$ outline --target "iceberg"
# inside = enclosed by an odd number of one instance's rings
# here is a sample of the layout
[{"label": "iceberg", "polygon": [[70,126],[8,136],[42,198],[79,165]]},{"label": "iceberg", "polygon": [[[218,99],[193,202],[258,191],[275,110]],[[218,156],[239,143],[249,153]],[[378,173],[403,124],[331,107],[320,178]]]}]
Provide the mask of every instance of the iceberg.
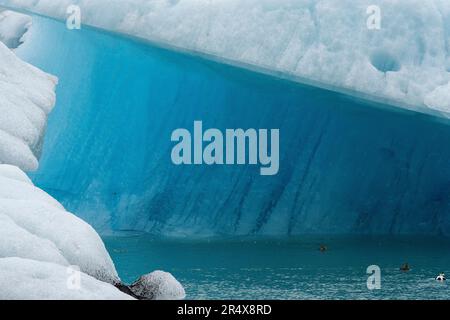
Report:
[{"label": "iceberg", "polygon": [[[75,216],[65,211],[63,207],[55,200],[28,182],[23,182],[24,176],[18,180],[0,176],[0,190],[1,194],[0,207],[0,213],[2,236],[2,256],[29,258],[36,260],[58,263],[62,265],[77,265],[84,272],[100,280],[113,284],[120,283],[119,278],[112,262],[100,238],[92,227]],[[20,172],[15,174],[20,177]],[[9,250],[9,254],[4,253]]]},{"label": "iceberg", "polygon": [[446,112],[446,113],[450,111],[450,82],[446,84],[438,87],[428,94],[426,95],[425,99],[425,103],[429,108],[438,110],[439,111]]},{"label": "iceberg", "polygon": [[[26,175],[18,167],[7,165],[0,165],[0,288],[0,299],[130,299],[134,297],[142,299],[182,299],[186,296],[182,285],[170,274],[158,271],[143,276],[130,286],[123,285],[100,237],[92,227],[74,215],[68,212],[54,199],[41,190],[35,187]],[[75,267],[80,271],[80,287],[76,290],[67,285],[69,269]]]},{"label": "iceberg", "polygon": [[[49,282],[56,282],[63,273],[67,280],[66,269],[70,266],[78,266],[82,273],[91,276],[86,278],[88,283],[92,282],[93,287],[101,282],[117,285],[120,281],[111,259],[105,248],[103,243],[94,229],[77,217],[65,211],[59,203],[41,190],[35,187],[23,172],[19,168],[8,165],[0,165],[0,266],[0,282],[2,286],[0,297],[4,295],[15,294],[18,287],[33,286],[33,282],[42,279],[32,275],[41,273],[46,274],[48,278],[56,277]],[[26,282],[18,286],[11,283],[7,286],[8,282]],[[21,276],[31,278],[25,281]],[[31,290],[29,294],[39,294]],[[46,297],[37,295],[33,298]],[[67,294],[61,291],[61,295]],[[15,272],[15,276],[10,276]]]},{"label": "iceberg", "polygon": [[[166,274],[155,281],[136,282],[142,292],[138,295],[133,294],[133,289],[121,291],[126,285],[122,284],[112,261],[99,235],[90,225],[74,215],[66,211],[60,203],[41,189],[37,188],[22,170],[36,170],[46,125],[47,117],[55,103],[55,87],[57,79],[22,61],[0,41],[0,288],[0,299],[131,299],[135,297],[147,299],[161,298],[172,299],[181,299],[185,296],[183,287],[170,275]],[[30,17],[2,10],[0,14],[0,40],[16,48],[29,26]],[[79,270],[80,286],[75,289],[68,285],[68,271],[75,266]]]},{"label": "iceberg", "polygon": [[137,281],[130,286],[130,290],[138,297],[146,297],[150,298],[154,300],[180,300],[184,299],[186,295],[183,286],[169,273],[162,271],[158,270],[140,277]]},{"label": "iceberg", "polygon": [[[30,28],[28,22],[3,13],[2,20],[4,45],[0,44],[0,164],[0,175],[0,298],[182,299],[185,295],[183,287],[169,274],[159,271],[143,276],[131,285],[123,285],[101,240],[92,227],[68,211],[75,212],[103,232],[114,230],[141,230],[164,235],[293,235],[309,233],[416,234],[449,235],[450,226],[450,169],[448,165],[450,129],[447,120],[374,103],[329,91],[325,88],[396,104],[403,108],[448,116],[449,69],[449,2],[443,0],[415,1],[247,0],[194,0],[110,1],[0,0],[2,4],[64,19],[68,5],[80,4],[84,23],[152,41],[157,47],[86,27],[82,31],[69,33],[61,22],[37,16],[37,24]],[[168,159],[170,133],[199,119],[214,128],[281,128],[280,171],[269,180],[247,166],[174,168]],[[43,143],[46,119],[55,102],[54,91],[57,79],[19,60],[8,46],[23,59],[55,75],[64,83],[58,97],[60,102]],[[380,6],[382,21],[379,31],[366,28],[368,4]],[[82,291],[73,292],[66,284],[68,268],[75,265],[80,267]],[[30,174],[33,183],[23,171],[35,170],[42,152],[39,171]],[[320,88],[300,85],[285,79],[312,84]],[[218,60],[220,64],[200,59],[196,55]],[[240,66],[261,72],[256,73],[224,64]],[[160,46],[195,54],[181,54]]]},{"label": "iceberg", "polygon": [[5,163],[15,165],[27,171],[37,170],[38,164],[38,159],[41,149],[42,141],[45,130],[47,117],[55,103],[55,87],[57,83],[57,78],[41,71],[20,59],[0,41],[0,160],[0,164]]},{"label": "iceberg", "polygon": [[[265,71],[304,82],[310,82],[340,91],[348,90],[354,94],[376,97],[415,110],[428,107],[446,113],[450,112],[445,103],[445,92],[436,89],[450,82],[450,2],[446,0],[356,0],[214,0],[127,0],[0,0],[0,4],[28,10],[61,19],[66,18],[69,5],[78,5],[81,9],[82,23],[143,38],[156,43],[209,56],[222,61]],[[366,27],[371,16],[369,8],[376,6],[380,9],[380,29],[373,29]],[[433,92],[432,104],[429,96]]]},{"label": "iceberg", "polygon": [[[86,27],[79,30],[68,30],[63,22],[43,17],[34,17],[25,43],[15,51],[23,59],[58,76],[62,84],[58,89],[58,103],[49,122],[39,170],[31,175],[33,182],[59,200],[68,211],[75,213],[102,234],[125,230],[143,231],[158,235],[191,236],[234,235],[365,234],[407,234],[448,235],[450,229],[449,200],[446,195],[450,192],[450,149],[444,147],[450,137],[448,119],[381,104],[208,60],[200,57],[153,46],[147,43]],[[275,176],[261,176],[257,167],[245,165],[175,166],[171,159],[171,133],[180,128],[189,128],[200,119],[206,128],[280,129],[279,170]],[[382,63],[380,52],[376,62],[380,69],[395,68],[395,64]]]}]

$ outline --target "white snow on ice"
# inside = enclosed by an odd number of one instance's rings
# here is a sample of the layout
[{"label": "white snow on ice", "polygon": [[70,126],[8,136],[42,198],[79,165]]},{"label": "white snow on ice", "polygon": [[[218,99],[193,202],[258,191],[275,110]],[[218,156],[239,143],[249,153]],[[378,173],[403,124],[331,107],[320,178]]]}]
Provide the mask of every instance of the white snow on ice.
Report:
[{"label": "white snow on ice", "polygon": [[[440,111],[450,112],[447,96],[450,83],[450,1],[444,0],[217,0],[0,0],[0,4],[23,8],[58,18],[65,18],[68,6],[75,3],[81,7],[82,23],[133,35],[180,48],[210,55],[239,64],[246,64],[303,81],[316,83],[339,90],[348,90],[398,103],[409,108],[420,109],[426,107]],[[371,5],[377,5],[381,10],[381,30],[371,30],[367,29],[367,8]]]},{"label": "white snow on ice", "polygon": [[[65,211],[56,201],[41,190],[27,183],[0,176],[0,218],[1,222],[0,227],[2,238],[0,245],[4,250],[0,250],[0,256],[16,256],[57,263],[65,265],[79,265],[82,271],[93,276],[98,279],[113,284],[119,282],[118,275],[101,239],[92,227],[74,215]],[[37,240],[32,243],[40,243],[36,248],[41,250],[27,249],[25,235]],[[18,251],[13,251],[7,255],[3,253],[16,247]],[[33,257],[29,255],[42,255],[42,258]],[[4,236],[6,232],[10,233],[11,237]],[[25,237],[13,236],[22,233]],[[13,192],[14,197],[10,197]]]},{"label": "white snow on ice", "polygon": [[[40,189],[34,186],[25,173],[15,166],[7,165],[0,165],[0,299],[130,299],[131,297],[119,291],[114,285],[121,282],[113,263],[101,239],[92,227],[74,215],[66,211],[57,201]],[[143,276],[132,285],[132,290],[144,297],[155,299],[184,299],[185,292],[181,284],[169,273],[157,271]],[[81,272],[80,289],[71,288],[68,284],[73,266],[77,267]]]},{"label": "white snow on ice", "polygon": [[186,295],[183,286],[169,273],[162,271],[155,271],[139,278],[130,288],[133,292],[139,296],[150,296],[154,300],[179,300],[184,299]]},{"label": "white snow on ice", "polygon": [[98,280],[86,274],[82,273],[80,275],[79,287],[68,278],[70,269],[54,263],[13,257],[14,258],[0,258],[0,300],[110,300],[127,300],[132,298],[118,290],[110,284]]},{"label": "white snow on ice", "polygon": [[445,85],[439,86],[430,93],[426,95],[425,100],[425,104],[437,110],[445,112],[449,112],[450,110],[450,82],[449,82]]},{"label": "white snow on ice", "polygon": [[[102,298],[106,299],[110,297],[121,298],[129,298],[118,291],[113,285],[120,281],[112,261],[101,239],[91,226],[67,211],[54,199],[40,189],[35,187],[28,178],[18,167],[0,164],[0,298],[40,299],[51,298]],[[82,274],[82,291],[60,290],[53,293],[54,286],[66,286],[68,266],[78,266]],[[26,288],[30,291],[21,291],[17,288]],[[42,287],[40,292],[38,286]],[[94,291],[90,291],[91,286]]]},{"label": "white snow on ice", "polygon": [[[57,79],[22,61],[0,40],[0,163],[15,165],[27,171],[36,170],[38,165],[37,157],[39,155],[47,118],[55,103],[55,87]],[[0,39],[8,43],[21,40],[26,29],[25,25],[29,26],[29,18],[3,10],[0,14]]]}]

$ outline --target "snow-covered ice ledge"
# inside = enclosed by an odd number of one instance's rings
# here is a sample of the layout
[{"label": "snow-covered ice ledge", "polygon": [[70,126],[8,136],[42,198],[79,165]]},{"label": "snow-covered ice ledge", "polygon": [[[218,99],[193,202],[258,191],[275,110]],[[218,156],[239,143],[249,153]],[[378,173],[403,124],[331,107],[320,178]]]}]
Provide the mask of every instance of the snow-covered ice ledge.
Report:
[{"label": "snow-covered ice ledge", "polygon": [[[92,228],[76,217],[66,212],[58,202],[42,191],[33,186],[25,174],[16,167],[4,165],[0,165],[0,299],[131,299],[131,297],[117,290],[113,285],[114,281],[119,281],[111,259],[98,236]],[[77,265],[81,270],[79,282],[81,286],[76,290],[68,285],[69,279],[68,266]]]},{"label": "snow-covered ice ledge", "polygon": [[[156,42],[209,55],[234,63],[262,69],[301,81],[316,83],[336,90],[349,91],[387,101],[418,110],[429,108],[441,112],[450,112],[448,97],[450,86],[450,1],[445,0],[218,0],[4,0],[0,0],[0,4],[16,7],[63,19],[70,4],[80,5],[83,23],[144,38]],[[381,30],[371,30],[367,28],[367,7],[377,5],[381,11]]]},{"label": "snow-covered ice ledge", "polygon": [[[67,211],[57,201],[40,189],[35,187],[26,175],[18,167],[7,165],[0,165],[0,299],[132,299],[132,297],[143,299],[182,299],[186,296],[183,287],[172,275],[161,271],[156,271],[142,277],[130,286],[122,284],[112,261],[101,239],[91,226]],[[80,271],[79,276],[73,273]]]},{"label": "snow-covered ice ledge", "polygon": [[14,164],[25,170],[37,170],[38,162],[37,158],[40,152],[43,134],[45,130],[47,117],[55,103],[55,87],[57,79],[22,61],[0,41],[0,163]]},{"label": "snow-covered ice ledge", "polygon": [[31,24],[31,17],[22,14],[0,9],[0,164],[5,163],[14,164],[25,170],[33,170],[37,169],[43,134],[45,130],[47,117],[55,103],[55,87],[58,79],[20,60],[7,47],[15,48],[22,42],[25,34]]},{"label": "snow-covered ice ledge", "polygon": [[[57,79],[20,60],[2,42],[14,47],[20,43],[31,21],[29,17],[7,11],[0,11],[0,299],[133,299],[182,299],[186,296],[183,287],[172,275],[161,271],[157,271],[143,276],[130,286],[122,284],[112,261],[101,239],[92,227],[74,215],[66,211],[60,203],[43,191],[35,186],[22,170],[33,170],[37,168],[40,148],[45,129],[47,117],[55,103],[55,87]],[[72,284],[71,275],[75,280]]]}]

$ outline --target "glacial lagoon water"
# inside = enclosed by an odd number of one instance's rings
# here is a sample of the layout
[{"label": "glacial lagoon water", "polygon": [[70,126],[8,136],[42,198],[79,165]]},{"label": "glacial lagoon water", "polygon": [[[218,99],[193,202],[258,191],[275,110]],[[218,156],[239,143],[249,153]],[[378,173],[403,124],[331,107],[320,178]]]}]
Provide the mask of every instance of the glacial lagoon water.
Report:
[{"label": "glacial lagoon water", "polygon": [[[188,299],[450,299],[450,287],[448,283],[437,282],[435,278],[439,273],[448,270],[450,265],[450,239],[415,237],[350,237],[308,236],[289,238],[247,238],[190,240],[184,239],[159,239],[146,235],[104,237],[105,243],[114,260],[121,277],[125,282],[132,282],[140,275],[149,271],[159,269],[171,271],[185,287]],[[381,270],[381,290],[371,290],[367,289],[367,268],[371,265],[378,265]],[[400,266],[407,262],[412,269],[408,272],[400,272]],[[326,245],[328,250],[324,252],[319,251],[320,245]]]},{"label": "glacial lagoon water", "polygon": [[[63,203],[65,207],[90,223],[102,234],[122,278],[129,283],[145,272],[160,269],[172,272],[186,287],[188,298],[327,299],[359,298],[364,299],[449,299],[448,286],[433,280],[440,271],[450,272],[450,242],[442,237],[450,234],[450,126],[446,120],[356,99],[345,95],[292,82],[156,47],[152,45],[85,27],[79,31],[68,31],[61,22],[36,16],[26,42],[16,51],[20,57],[59,77],[57,106],[50,117],[38,172],[31,174],[35,183]],[[274,177],[260,177],[259,168],[246,166],[211,166],[177,167],[170,161],[171,133],[174,129],[190,127],[196,119],[213,128],[280,128],[280,172]],[[382,290],[368,291],[366,267],[378,264],[382,271]],[[409,262],[413,269],[408,273],[400,273],[399,265]],[[349,236],[305,236],[301,234],[345,234]],[[410,234],[406,237],[380,236],[376,234]],[[129,230],[152,234],[127,236]],[[330,249],[322,254],[318,249],[322,242]],[[413,234],[427,234],[433,238],[425,238]]]}]

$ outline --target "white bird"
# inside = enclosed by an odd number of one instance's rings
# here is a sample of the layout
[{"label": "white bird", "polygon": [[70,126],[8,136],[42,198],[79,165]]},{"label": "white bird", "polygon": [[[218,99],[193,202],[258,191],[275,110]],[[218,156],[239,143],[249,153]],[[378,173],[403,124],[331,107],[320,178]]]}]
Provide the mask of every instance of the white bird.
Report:
[{"label": "white bird", "polygon": [[436,278],[437,281],[445,281],[446,279],[445,275],[444,273],[440,273]]}]

